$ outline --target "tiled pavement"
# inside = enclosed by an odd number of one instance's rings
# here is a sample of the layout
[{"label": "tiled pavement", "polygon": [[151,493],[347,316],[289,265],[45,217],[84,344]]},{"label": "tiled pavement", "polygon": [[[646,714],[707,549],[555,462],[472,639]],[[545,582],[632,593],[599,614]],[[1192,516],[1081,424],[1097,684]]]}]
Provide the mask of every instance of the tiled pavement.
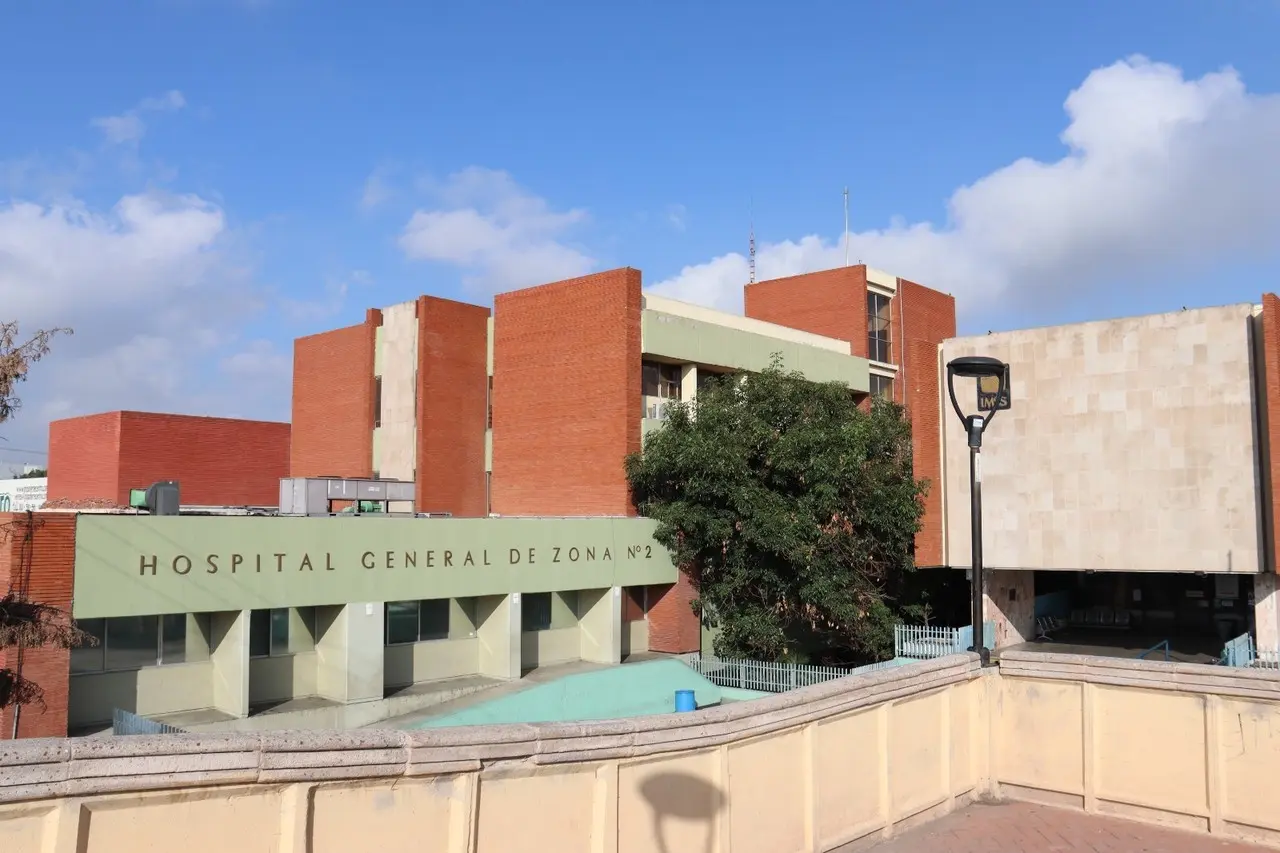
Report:
[{"label": "tiled pavement", "polygon": [[1089,815],[1080,812],[1023,803],[1008,803],[996,805],[974,805],[906,832],[900,836],[873,846],[875,853],[1020,853],[1051,853],[1056,850],[1077,853],[1222,853],[1255,853],[1272,849],[1108,817]]}]

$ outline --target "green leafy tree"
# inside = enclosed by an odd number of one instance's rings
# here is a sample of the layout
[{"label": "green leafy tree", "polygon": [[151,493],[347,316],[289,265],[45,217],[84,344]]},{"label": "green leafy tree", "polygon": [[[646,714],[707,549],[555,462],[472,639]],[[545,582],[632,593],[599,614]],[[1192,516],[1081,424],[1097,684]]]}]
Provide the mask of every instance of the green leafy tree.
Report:
[{"label": "green leafy tree", "polygon": [[641,514],[657,520],[656,538],[671,551],[678,565],[696,567],[698,594],[694,611],[712,619],[720,630],[714,646],[716,654],[770,660],[812,660],[815,656],[852,663],[892,657],[894,621],[927,616],[916,592],[910,604],[901,597],[912,585],[914,537],[920,527],[926,483],[913,477],[910,425],[901,406],[879,398],[868,409],[860,407],[847,387],[836,383],[815,383],[784,367],[776,355],[769,369],[743,378],[727,377],[700,389],[695,402],[672,405],[663,426],[647,436],[643,452],[627,457],[626,471],[634,500]]}]

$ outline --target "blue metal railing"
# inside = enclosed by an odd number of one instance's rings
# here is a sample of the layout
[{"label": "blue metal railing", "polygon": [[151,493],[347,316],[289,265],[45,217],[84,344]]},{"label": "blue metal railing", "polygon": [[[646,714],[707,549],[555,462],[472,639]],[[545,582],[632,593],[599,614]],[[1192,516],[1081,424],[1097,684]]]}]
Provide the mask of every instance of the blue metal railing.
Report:
[{"label": "blue metal railing", "polygon": [[182,729],[163,723],[158,722],[121,709],[117,708],[113,710],[113,735],[119,736],[132,735],[144,735],[185,733]]},{"label": "blue metal railing", "polygon": [[1148,655],[1159,650],[1163,650],[1163,659],[1168,662],[1170,658],[1170,645],[1168,640],[1166,639],[1146,650],[1140,653],[1137,657],[1140,659],[1146,659]]},{"label": "blue metal railing", "polygon": [[1280,669],[1280,650],[1274,649],[1258,649],[1252,635],[1246,633],[1235,638],[1224,645],[1224,649],[1220,659],[1221,664],[1233,667],[1250,668]]}]

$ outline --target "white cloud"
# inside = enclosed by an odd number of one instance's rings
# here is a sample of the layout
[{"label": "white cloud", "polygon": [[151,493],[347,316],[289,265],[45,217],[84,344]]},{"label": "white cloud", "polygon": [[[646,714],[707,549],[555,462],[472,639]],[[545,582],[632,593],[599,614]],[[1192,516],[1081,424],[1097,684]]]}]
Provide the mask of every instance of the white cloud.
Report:
[{"label": "white cloud", "polygon": [[521,189],[507,173],[473,166],[439,182],[428,182],[424,188],[438,198],[441,205],[435,209],[420,209],[413,214],[398,240],[402,249],[410,259],[435,261],[456,266],[464,271],[464,284],[474,291],[489,294],[563,279],[587,273],[596,265],[593,258],[565,240],[574,228],[588,220],[586,210],[553,211],[545,200]]},{"label": "white cloud", "polygon": [[[1093,286],[1273,249],[1280,209],[1280,96],[1251,94],[1231,68],[1188,81],[1177,68],[1135,57],[1092,72],[1064,103],[1069,123],[1061,138],[1069,151],[1054,163],[1023,158],[953,192],[945,225],[894,223],[883,229],[851,235],[852,257],[955,295],[961,312],[977,310],[990,298],[1022,301],[1062,299]],[[652,289],[671,296],[740,312],[748,273],[746,257],[734,252],[685,269]],[[842,240],[810,236],[758,248],[758,280],[839,266],[845,257]]]},{"label": "white cloud", "polygon": [[311,299],[280,298],[279,306],[286,319],[296,323],[313,323],[331,318],[341,312],[352,287],[365,288],[372,286],[374,277],[366,270],[354,270],[342,277],[331,277],[326,279],[317,295]]},{"label": "white cloud", "polygon": [[292,359],[290,354],[280,352],[272,341],[260,339],[252,341],[243,349],[221,360],[220,367],[225,374],[242,382],[254,383],[265,382],[274,385],[288,381],[291,376]]},{"label": "white cloud", "polygon": [[388,176],[385,169],[377,169],[366,180],[362,188],[359,206],[361,211],[368,212],[380,207],[395,196],[395,190],[388,181]]},{"label": "white cloud", "polygon": [[91,125],[100,130],[108,142],[114,144],[127,144],[136,143],[145,135],[146,127],[142,117],[144,113],[167,112],[179,110],[186,105],[186,100],[180,91],[170,90],[162,95],[143,99],[133,108],[119,115],[100,117],[91,120]]},{"label": "white cloud", "polygon": [[680,204],[673,204],[668,207],[666,214],[667,222],[675,229],[682,232],[686,230],[687,211],[684,205]]},{"label": "white cloud", "polygon": [[[33,368],[29,380],[20,390],[25,405],[13,420],[0,426],[0,432],[14,447],[43,448],[48,420],[120,408],[219,414],[256,405],[223,377],[206,375],[208,361],[236,342],[237,330],[260,306],[250,271],[240,260],[238,241],[222,209],[202,197],[148,193],[124,196],[110,211],[95,211],[79,201],[51,206],[21,201],[0,205],[0,293],[5,294],[0,314],[18,320],[26,331],[53,326],[73,327],[75,336],[56,338],[51,354]],[[231,361],[231,380],[243,374],[242,361]],[[287,381],[274,390],[287,401]],[[0,462],[5,460],[4,443],[0,441]]]}]

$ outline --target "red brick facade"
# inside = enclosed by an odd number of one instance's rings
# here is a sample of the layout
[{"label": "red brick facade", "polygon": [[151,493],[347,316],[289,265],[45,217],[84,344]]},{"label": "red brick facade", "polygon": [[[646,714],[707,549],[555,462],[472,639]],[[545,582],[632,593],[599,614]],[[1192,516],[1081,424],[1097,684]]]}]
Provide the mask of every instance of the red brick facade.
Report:
[{"label": "red brick facade", "polygon": [[[69,614],[71,608],[75,543],[75,515],[67,513],[0,514],[0,591],[21,590],[29,600],[53,606]],[[24,706],[19,713],[18,737],[62,737],[67,734],[70,652],[54,647],[24,649],[19,664],[17,648],[0,649],[0,667],[14,669],[43,688],[45,705]],[[13,737],[14,708],[0,712],[0,740]]]},{"label": "red brick facade", "polygon": [[944,564],[942,497],[941,418],[945,415],[940,394],[940,342],[957,335],[954,297],[903,279],[899,279],[893,314],[900,327],[891,330],[892,340],[898,341],[899,372],[894,384],[897,399],[906,405],[912,426],[914,471],[917,477],[927,479],[931,485],[925,500],[923,528],[916,538],[916,564],[923,567],[939,566]]},{"label": "red brick facade", "polygon": [[49,498],[77,501],[102,497],[127,505],[130,489],[146,487],[159,480],[171,479],[180,482],[182,503],[205,505],[277,505],[280,478],[287,476],[291,425],[284,423],[124,411],[67,419],[50,423]]},{"label": "red brick facade", "polygon": [[372,475],[375,392],[374,364],[376,331],[381,324],[381,311],[370,310],[363,324],[296,339],[294,346],[292,417],[293,431],[288,476],[299,477],[368,477]]},{"label": "red brick facade", "polygon": [[417,413],[418,432],[417,463],[417,511],[449,511],[455,516],[480,517],[488,513],[485,470],[485,435],[488,406],[488,308],[423,295],[418,301],[418,378]]},{"label": "red brick facade", "polygon": [[649,594],[649,614],[648,641],[649,651],[674,654],[700,651],[701,626],[690,605],[697,597],[697,590],[689,574],[681,570],[676,584],[650,587]]},{"label": "red brick facade", "polygon": [[49,468],[46,498],[76,501],[99,498],[124,503],[120,487],[120,459],[121,411],[52,421],[49,427]]},{"label": "red brick facade", "polygon": [[[897,279],[897,290],[890,307],[890,348],[899,371],[892,385],[892,398],[906,406],[913,431],[913,450],[916,476],[930,481],[930,490],[925,500],[924,526],[916,541],[916,563],[921,566],[936,566],[942,563],[940,404],[938,380],[938,345],[956,334],[955,298],[904,279]],[[750,317],[814,333],[849,341],[852,355],[868,358],[866,266],[858,265],[751,284],[745,288],[745,313]]]},{"label": "red brick facade", "polygon": [[641,359],[640,343],[641,275],[637,269],[626,268],[500,295],[495,300],[492,510],[503,515],[626,515],[634,513],[623,469],[623,457],[640,449],[641,394],[640,389]]},{"label": "red brick facade", "polygon": [[1262,367],[1265,397],[1265,459],[1268,463],[1263,471],[1266,500],[1269,506],[1269,513],[1266,520],[1267,534],[1266,540],[1270,552],[1271,570],[1280,572],[1280,549],[1276,542],[1276,536],[1280,531],[1280,503],[1275,494],[1276,483],[1280,483],[1280,298],[1269,293],[1262,296],[1262,337],[1263,359]]},{"label": "red brick facade", "polygon": [[852,266],[750,284],[744,288],[744,308],[746,316],[788,327],[851,342],[851,355],[867,358],[866,266]]}]

